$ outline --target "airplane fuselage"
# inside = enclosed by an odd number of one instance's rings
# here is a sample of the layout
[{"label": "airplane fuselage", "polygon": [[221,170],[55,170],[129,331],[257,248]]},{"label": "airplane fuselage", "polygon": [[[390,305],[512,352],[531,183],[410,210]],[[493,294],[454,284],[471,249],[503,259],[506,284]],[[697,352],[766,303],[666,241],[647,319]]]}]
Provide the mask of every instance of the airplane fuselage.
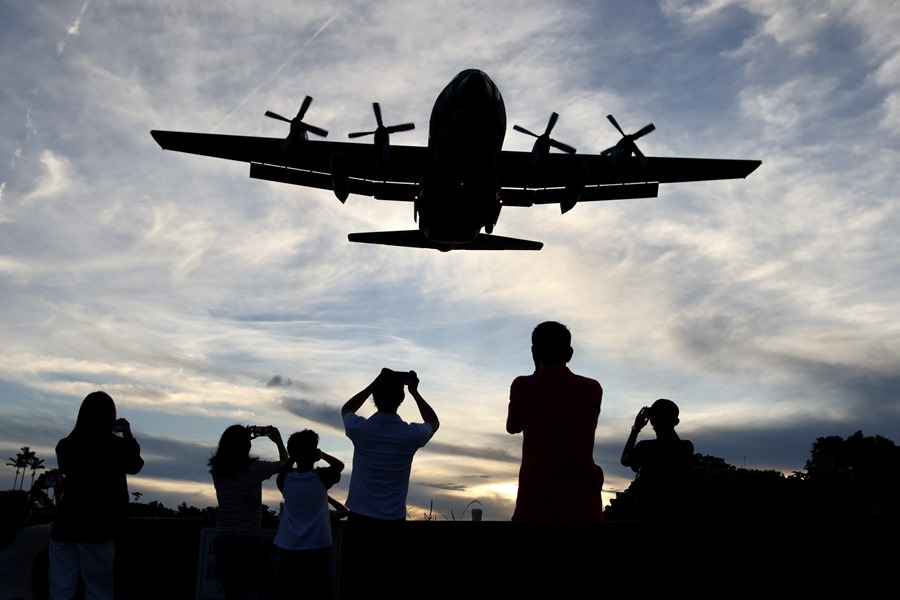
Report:
[{"label": "airplane fuselage", "polygon": [[481,70],[469,69],[458,74],[444,89],[435,102],[430,121],[429,134],[430,169],[424,176],[416,204],[421,230],[426,237],[435,243],[453,246],[475,240],[482,228],[492,229],[498,218],[501,206],[496,168],[506,130],[506,114],[503,99],[495,83]]}]

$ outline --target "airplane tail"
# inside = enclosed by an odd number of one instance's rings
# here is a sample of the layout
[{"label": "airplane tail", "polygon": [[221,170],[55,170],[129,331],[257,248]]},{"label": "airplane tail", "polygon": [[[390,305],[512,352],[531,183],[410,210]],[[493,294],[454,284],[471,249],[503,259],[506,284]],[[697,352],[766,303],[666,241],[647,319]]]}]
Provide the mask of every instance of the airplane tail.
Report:
[{"label": "airplane tail", "polygon": [[451,250],[539,250],[544,246],[541,242],[484,234],[479,234],[472,242],[455,244],[451,243],[438,243],[429,239],[419,230],[405,230],[403,231],[391,231],[356,233],[348,234],[348,240],[353,242],[397,246],[435,249],[445,252]]}]

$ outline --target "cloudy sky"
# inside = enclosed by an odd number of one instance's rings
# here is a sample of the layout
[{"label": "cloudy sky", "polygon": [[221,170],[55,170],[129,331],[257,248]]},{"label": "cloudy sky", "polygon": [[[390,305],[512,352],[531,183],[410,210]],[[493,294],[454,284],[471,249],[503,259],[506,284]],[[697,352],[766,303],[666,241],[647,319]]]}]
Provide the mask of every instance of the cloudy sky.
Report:
[{"label": "cloudy sky", "polygon": [[[205,464],[223,429],[233,423],[278,425],[283,433],[314,427],[323,448],[350,463],[352,447],[342,434],[338,408],[385,367],[419,372],[422,393],[442,418],[440,433],[416,457],[409,500],[413,519],[428,505],[449,518],[477,499],[490,519],[510,518],[522,438],[504,433],[509,382],[531,371],[530,330],[543,319],[565,322],[574,334],[573,371],[599,379],[606,389],[594,457],[607,472],[606,501],[632,480],[617,461],[636,410],[662,396],[682,406],[682,432],[700,451],[748,468],[801,470],[816,436],[864,433],[900,438],[900,356],[897,162],[900,156],[900,10],[893,1],[719,0],[496,2],[195,2],[64,0],[2,3],[0,47],[0,457],[29,444],[52,467],[54,445],[71,429],[82,397],[98,388],[111,393],[141,442],[146,466],[129,488],[170,505],[216,503]],[[456,73],[471,66],[488,72],[504,94],[509,122],[505,149],[529,150],[532,139],[511,130],[514,123],[541,132],[552,110],[561,113],[553,137],[595,154],[619,139],[604,117],[611,112],[629,132],[653,121],[658,129],[639,143],[646,155],[760,159],[763,165],[746,180],[664,185],[656,199],[584,204],[563,216],[557,207],[506,208],[495,232],[545,242],[542,252],[441,252],[349,244],[348,232],[414,228],[411,206],[353,196],[342,206],[331,193],[248,179],[248,165],[159,150],[148,131],[162,129],[282,137],[287,126],[263,116],[266,109],[293,116],[305,94],[315,98],[306,120],[329,130],[331,140],[372,126],[371,102],[379,100],[388,123],[415,121],[417,130],[395,136],[395,143],[424,145],[433,100]],[[275,457],[273,444],[261,439],[254,446],[260,457]],[[412,402],[400,409],[407,421],[419,418]],[[3,485],[12,485],[13,470],[6,466]],[[345,499],[348,476],[334,494]],[[278,503],[272,482],[266,498]]]}]

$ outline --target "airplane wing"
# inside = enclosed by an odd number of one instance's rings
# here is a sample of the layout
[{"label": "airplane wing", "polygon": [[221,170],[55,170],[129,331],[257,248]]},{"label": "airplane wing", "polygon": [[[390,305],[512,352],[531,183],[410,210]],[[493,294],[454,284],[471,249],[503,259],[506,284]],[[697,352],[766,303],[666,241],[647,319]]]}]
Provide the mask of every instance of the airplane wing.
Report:
[{"label": "airplane wing", "polygon": [[646,157],[566,154],[548,154],[543,156],[537,167],[531,167],[531,153],[505,151],[500,154],[498,167],[504,206],[527,206],[560,203],[565,213],[577,202],[657,197],[659,183],[667,183],[745,178],[760,165],[762,161],[692,158]]},{"label": "airplane wing", "polygon": [[271,138],[152,130],[151,135],[163,149],[250,163],[250,177],[334,191],[334,173],[343,173],[342,182],[346,184],[348,193],[369,196],[382,200],[414,201],[418,179],[427,170],[428,152],[426,147],[390,146],[391,160],[381,168],[376,162],[376,147],[371,144],[318,140],[303,142],[298,153],[286,146],[283,138]]},{"label": "airplane wing", "polygon": [[[250,176],[254,178],[335,191],[335,173],[339,173],[348,193],[367,196],[382,200],[414,201],[419,179],[429,169],[429,149],[421,147],[390,145],[391,160],[380,167],[376,160],[376,148],[370,144],[314,140],[303,143],[298,153],[285,146],[283,138],[272,138],[179,132],[154,130],[150,133],[163,149],[250,163]],[[507,206],[526,206],[559,203],[566,212],[577,202],[657,197],[659,183],[745,178],[760,165],[762,161],[688,158],[647,157],[564,154],[545,154],[537,167],[531,167],[531,153],[502,150],[498,157],[497,169],[503,203]]]}]

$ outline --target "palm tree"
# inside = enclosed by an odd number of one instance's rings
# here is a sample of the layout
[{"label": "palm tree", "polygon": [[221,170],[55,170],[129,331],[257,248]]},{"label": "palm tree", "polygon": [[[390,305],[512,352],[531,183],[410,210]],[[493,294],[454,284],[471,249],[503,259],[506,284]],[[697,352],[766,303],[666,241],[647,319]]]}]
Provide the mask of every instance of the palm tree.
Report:
[{"label": "palm tree", "polygon": [[[23,466],[22,467],[22,476],[19,482],[19,487],[20,491],[23,488],[25,475],[25,470],[29,467],[31,460],[36,456],[36,452],[31,450],[30,447],[22,447],[22,454],[21,452]],[[17,453],[17,457],[19,456]]]},{"label": "palm tree", "polygon": [[[29,460],[35,453],[30,450],[30,447],[26,446],[21,448],[22,452],[16,454],[16,458],[9,458],[8,466],[14,466],[16,469],[16,477],[14,481],[13,489],[16,489],[17,482],[21,490],[24,482],[25,472],[29,465]],[[19,472],[20,468],[22,472],[22,477],[19,481]]]},{"label": "palm tree", "polygon": [[[46,468],[43,464],[45,460],[37,458],[35,453],[32,453],[28,461],[28,466],[31,470],[32,474],[31,482],[31,486],[33,489],[35,476],[37,470],[41,470]],[[24,471],[23,473],[23,480],[24,478]]]},{"label": "palm tree", "polygon": [[21,467],[17,459],[9,458],[5,466],[12,466],[16,468],[16,472],[14,481],[14,485],[12,489],[14,490],[18,482],[19,470]]}]

